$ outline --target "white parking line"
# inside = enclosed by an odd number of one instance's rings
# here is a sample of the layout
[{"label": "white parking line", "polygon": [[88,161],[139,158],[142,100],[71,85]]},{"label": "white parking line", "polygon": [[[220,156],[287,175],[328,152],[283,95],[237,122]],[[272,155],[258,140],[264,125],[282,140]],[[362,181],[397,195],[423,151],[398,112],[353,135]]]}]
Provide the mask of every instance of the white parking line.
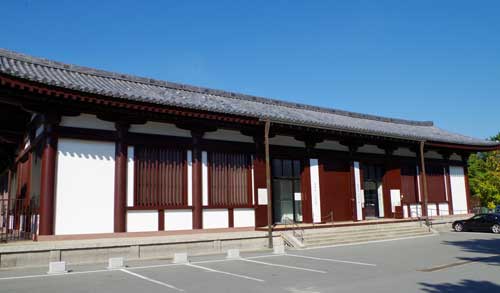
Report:
[{"label": "white parking line", "polygon": [[217,270],[202,266],[197,265],[192,263],[189,263],[184,265],[196,268],[197,268],[211,272],[218,273],[241,278],[255,281],[260,282],[265,282],[264,280],[248,276],[232,273],[224,271]]},{"label": "white parking line", "polygon": [[176,291],[183,292],[184,290],[178,288],[172,285],[144,276],[130,271],[126,269],[120,269],[120,271],[124,272],[131,275],[139,278],[153,283],[159,285],[169,288]]},{"label": "white parking line", "polygon": [[325,271],[318,270],[306,268],[301,267],[291,266],[279,264],[265,262],[248,259],[242,258],[241,261],[243,261],[260,264],[270,266],[280,267],[298,270],[314,272],[319,273],[328,273]]},{"label": "white parking line", "polygon": [[331,262],[342,263],[358,265],[367,266],[376,266],[376,264],[365,263],[341,260],[327,258],[323,258],[307,256],[291,254],[287,254],[287,256],[309,259],[316,260]]}]

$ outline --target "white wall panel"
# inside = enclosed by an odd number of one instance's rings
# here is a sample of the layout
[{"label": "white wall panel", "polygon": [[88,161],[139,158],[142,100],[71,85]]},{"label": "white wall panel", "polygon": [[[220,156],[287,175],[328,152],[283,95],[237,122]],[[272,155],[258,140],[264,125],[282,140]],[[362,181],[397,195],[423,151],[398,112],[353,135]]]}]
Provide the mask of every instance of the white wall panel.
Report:
[{"label": "white wall panel", "polygon": [[192,152],[193,151],[189,150],[187,152],[187,194],[188,206],[192,206],[193,186],[192,179],[193,175],[192,162]]},{"label": "white wall panel", "polygon": [[203,151],[202,154],[202,202],[203,206],[207,206],[209,202],[208,195],[208,155],[206,151]]},{"label": "white wall panel", "polygon": [[247,209],[234,209],[234,219],[233,223],[235,228],[240,227],[255,227],[255,212],[253,208],[249,208]]},{"label": "white wall panel", "polygon": [[55,228],[55,235],[99,233],[108,233],[113,232],[114,198],[114,189],[115,147],[114,143],[66,139],[59,139],[58,147],[56,189]]},{"label": "white wall panel", "polygon": [[275,137],[269,138],[269,144],[274,145],[279,145],[293,147],[305,147],[305,143],[301,141],[296,140],[294,137],[288,136],[276,135]]},{"label": "white wall panel", "polygon": [[357,220],[362,220],[362,204],[364,200],[364,196],[361,189],[360,166],[359,161],[358,163],[357,161],[353,163],[354,167],[354,172],[355,188],[356,202],[356,206]]},{"label": "white wall panel", "polygon": [[185,230],[191,230],[193,226],[192,223],[192,210],[165,210],[165,222],[164,226],[166,231]]},{"label": "white wall panel", "polygon": [[320,195],[319,172],[319,164],[318,159],[310,159],[310,176],[311,192],[312,212],[313,222],[317,223],[321,222],[321,204]]},{"label": "white wall panel", "polygon": [[427,206],[428,212],[428,216],[437,216],[437,208],[438,208],[437,204],[433,203],[428,203]]},{"label": "white wall panel", "polygon": [[127,211],[127,232],[139,232],[158,231],[158,210],[134,210],[132,211]]},{"label": "white wall panel", "polygon": [[408,218],[409,217],[409,213],[408,212],[409,206],[407,205],[403,205],[403,216],[404,218]]},{"label": "white wall panel", "polygon": [[422,208],[420,204],[411,204],[410,207],[410,217],[421,217],[422,215]]},{"label": "white wall panel", "polygon": [[450,166],[450,175],[451,193],[453,209],[453,214],[468,214],[467,205],[467,200],[464,170],[463,167],[457,166]]},{"label": "white wall panel", "polygon": [[228,210],[226,209],[207,209],[203,210],[203,229],[218,228],[228,228],[229,220]]},{"label": "white wall panel", "polygon": [[128,159],[127,160],[127,206],[131,208],[134,204],[134,174],[135,170],[134,169],[134,148],[133,146],[129,146],[127,152]]},{"label": "white wall panel", "polygon": [[250,143],[254,143],[253,139],[252,137],[241,134],[239,131],[223,129],[218,129],[217,131],[205,133],[203,137],[205,139],[219,140],[226,141],[243,142]]},{"label": "white wall panel", "polygon": [[135,124],[130,127],[129,131],[136,133],[152,134],[159,135],[175,136],[184,137],[191,137],[191,134],[189,130],[180,129],[173,124],[148,121],[147,123],[140,125]]},{"label": "white wall panel", "polygon": [[254,167],[254,158],[252,154],[251,157],[251,167],[252,185],[252,205],[255,205],[255,184]]},{"label": "white wall panel", "polygon": [[437,206],[439,206],[439,214],[444,216],[449,215],[449,207],[448,203],[441,203]]},{"label": "white wall panel", "polygon": [[92,129],[109,130],[114,131],[116,130],[115,126],[113,122],[106,121],[98,119],[95,115],[87,114],[82,114],[78,116],[62,116],[60,124],[61,126]]}]

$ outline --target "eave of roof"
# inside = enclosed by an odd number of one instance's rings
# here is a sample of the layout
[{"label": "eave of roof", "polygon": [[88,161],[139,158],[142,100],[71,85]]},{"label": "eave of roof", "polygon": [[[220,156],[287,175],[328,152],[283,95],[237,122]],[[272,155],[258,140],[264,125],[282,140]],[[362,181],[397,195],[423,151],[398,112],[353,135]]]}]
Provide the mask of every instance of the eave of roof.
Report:
[{"label": "eave of roof", "polygon": [[492,149],[500,149],[500,143],[482,140],[453,133],[439,129],[431,121],[416,121],[397,119],[287,102],[283,101],[192,86],[116,73],[42,59],[6,50],[0,48],[0,72],[11,76],[52,86],[56,86],[78,91],[121,99],[227,114],[238,115],[266,120],[282,124],[297,125],[313,128],[319,128],[417,141],[423,140],[438,143],[481,149],[485,148]]}]

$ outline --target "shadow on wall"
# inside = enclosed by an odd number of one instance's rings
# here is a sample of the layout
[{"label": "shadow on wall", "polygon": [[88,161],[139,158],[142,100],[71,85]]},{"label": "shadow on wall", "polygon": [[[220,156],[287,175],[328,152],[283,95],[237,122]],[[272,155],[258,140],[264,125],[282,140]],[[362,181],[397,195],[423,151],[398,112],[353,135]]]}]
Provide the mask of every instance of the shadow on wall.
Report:
[{"label": "shadow on wall", "polygon": [[487,281],[463,280],[457,284],[447,283],[439,284],[419,283],[424,287],[420,288],[425,292],[434,293],[447,293],[470,292],[490,292],[488,293],[496,292],[500,292],[500,285]]},{"label": "shadow on wall", "polygon": [[500,265],[500,238],[496,237],[495,238],[485,239],[475,239],[460,241],[447,241],[442,244],[448,245],[452,245],[460,247],[463,251],[467,252],[472,253],[484,254],[484,256],[468,257],[460,257],[459,259],[464,260],[462,261],[481,262],[486,263],[492,265]]},{"label": "shadow on wall", "polygon": [[90,160],[109,161],[114,161],[114,144],[110,143],[97,142],[93,142],[80,140],[74,140],[68,139],[60,142],[58,147],[59,155],[62,155],[66,157],[70,157]]}]

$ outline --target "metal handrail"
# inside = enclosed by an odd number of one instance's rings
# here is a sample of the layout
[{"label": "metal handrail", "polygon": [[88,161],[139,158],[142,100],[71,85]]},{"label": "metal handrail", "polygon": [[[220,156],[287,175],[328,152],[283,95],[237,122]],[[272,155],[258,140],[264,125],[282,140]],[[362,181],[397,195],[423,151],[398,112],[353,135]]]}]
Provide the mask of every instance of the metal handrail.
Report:
[{"label": "metal handrail", "polygon": [[292,232],[294,237],[298,239],[302,242],[304,242],[304,229],[301,227],[293,220],[288,217],[284,217],[285,230],[289,224],[292,228]]},{"label": "metal handrail", "polygon": [[[330,211],[326,216],[322,216],[320,219],[320,221],[322,224],[324,219],[329,219],[332,226],[333,226],[334,221],[333,218],[333,212],[331,209]],[[313,227],[317,226],[316,225],[313,221]],[[327,221],[326,223],[328,223]]]}]

